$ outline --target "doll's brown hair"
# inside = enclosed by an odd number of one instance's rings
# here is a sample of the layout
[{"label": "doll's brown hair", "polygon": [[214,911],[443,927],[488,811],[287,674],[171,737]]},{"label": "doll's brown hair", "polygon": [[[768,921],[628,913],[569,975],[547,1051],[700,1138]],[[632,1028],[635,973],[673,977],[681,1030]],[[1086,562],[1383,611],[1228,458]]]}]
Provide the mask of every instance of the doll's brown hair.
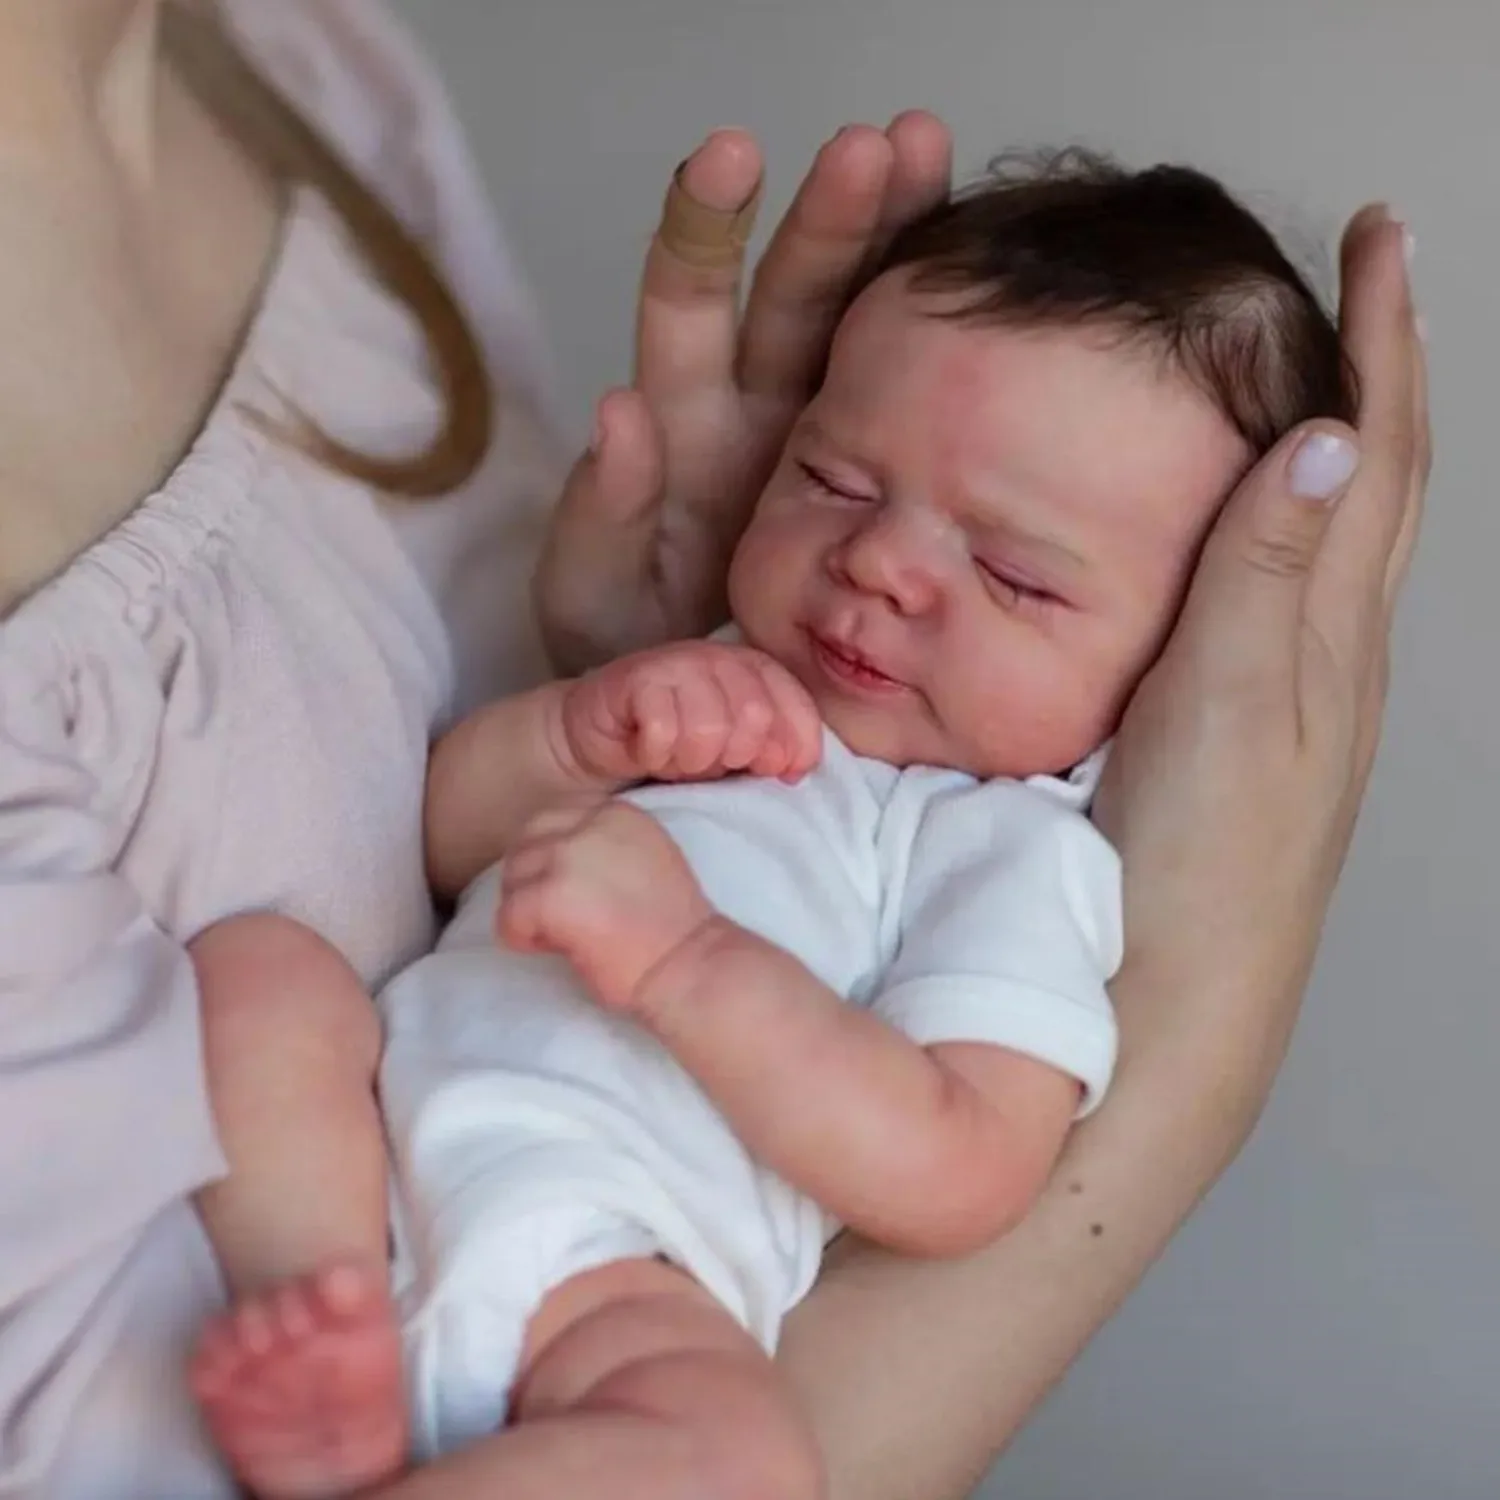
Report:
[{"label": "doll's brown hair", "polygon": [[935,207],[904,228],[866,272],[862,285],[889,271],[907,270],[912,290],[945,294],[939,316],[1025,327],[1092,325],[1157,351],[1187,373],[1221,408],[1259,456],[1292,427],[1315,416],[1353,420],[1358,393],[1335,323],[1265,225],[1212,178],[1192,168],[1166,165],[1133,172],[1094,152],[1070,149],[1042,156],[1001,158],[983,181]]}]

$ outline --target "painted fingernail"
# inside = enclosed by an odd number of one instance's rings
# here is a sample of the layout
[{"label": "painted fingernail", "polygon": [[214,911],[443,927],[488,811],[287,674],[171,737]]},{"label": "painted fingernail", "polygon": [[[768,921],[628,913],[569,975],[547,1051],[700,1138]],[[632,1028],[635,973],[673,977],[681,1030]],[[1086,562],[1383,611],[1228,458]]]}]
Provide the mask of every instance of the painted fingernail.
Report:
[{"label": "painted fingernail", "polygon": [[1322,501],[1330,500],[1342,490],[1358,468],[1359,456],[1356,446],[1343,436],[1335,433],[1322,432],[1312,434],[1304,440],[1295,453],[1290,467],[1289,482],[1292,493],[1300,498]]},{"label": "painted fingernail", "polygon": [[1416,242],[1415,235],[1409,227],[1403,224],[1403,252],[1408,272],[1413,267],[1416,250]]}]

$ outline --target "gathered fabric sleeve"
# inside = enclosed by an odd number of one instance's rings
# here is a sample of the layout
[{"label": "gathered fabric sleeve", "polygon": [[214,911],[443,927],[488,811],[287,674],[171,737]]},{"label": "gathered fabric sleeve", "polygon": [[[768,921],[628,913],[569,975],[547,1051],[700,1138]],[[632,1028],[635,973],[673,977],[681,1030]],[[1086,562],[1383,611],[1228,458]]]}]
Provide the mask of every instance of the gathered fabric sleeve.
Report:
[{"label": "gathered fabric sleeve", "polygon": [[164,1209],[225,1170],[205,1092],[195,976],[184,947],[158,927],[130,882],[113,868],[119,834],[97,809],[99,794],[130,750],[112,738],[107,717],[79,725],[59,684],[0,674],[0,1224],[0,1490],[9,1494],[45,1467],[65,1425],[72,1391],[88,1371],[80,1346],[106,1337],[96,1306],[147,1226]]},{"label": "gathered fabric sleeve", "polygon": [[1082,1114],[1096,1107],[1111,1079],[1117,1048],[1117,1029],[1106,987],[1122,960],[1121,883],[1119,857],[1081,811],[1032,784],[996,781],[943,792],[928,805],[915,834],[905,886],[898,951],[871,1008],[922,1045],[956,1041],[989,1043],[1023,1053],[1074,1077],[1083,1085]]}]

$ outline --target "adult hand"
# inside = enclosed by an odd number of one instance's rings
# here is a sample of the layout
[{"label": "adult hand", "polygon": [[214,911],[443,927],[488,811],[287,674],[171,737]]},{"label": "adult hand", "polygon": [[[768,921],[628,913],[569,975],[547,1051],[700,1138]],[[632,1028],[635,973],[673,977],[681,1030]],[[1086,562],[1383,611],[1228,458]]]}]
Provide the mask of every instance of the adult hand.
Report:
[{"label": "adult hand", "polygon": [[[1151,983],[1119,987],[1194,1017],[1185,995],[1222,996],[1219,1013],[1197,1018],[1219,1032],[1225,1069],[1236,1070],[1249,1124],[1260,1107],[1284,1050],[1374,760],[1385,699],[1392,613],[1413,547],[1430,462],[1425,362],[1404,265],[1408,233],[1378,205],[1355,216],[1343,240],[1342,333],[1361,385],[1357,431],[1318,421],[1291,434],[1253,471],[1229,502],[1209,541],[1178,628],[1126,715],[1099,797],[1097,818],[1125,857],[1126,967],[1146,970]],[[1147,1017],[1121,1013],[1127,1052]]]},{"label": "adult hand", "polygon": [[907,112],[885,129],[849,126],[823,146],[761,260],[742,317],[738,299],[745,247],[759,194],[762,158],[752,137],[733,129],[713,133],[677,173],[645,265],[638,312],[634,385],[605,394],[596,411],[593,441],[566,482],[536,579],[536,600],[545,640],[559,670],[573,672],[638,647],[705,632],[722,621],[728,558],[795,417],[817,386],[835,323],[860,267],[894,228],[948,193],[952,142],[940,120],[921,112]]}]

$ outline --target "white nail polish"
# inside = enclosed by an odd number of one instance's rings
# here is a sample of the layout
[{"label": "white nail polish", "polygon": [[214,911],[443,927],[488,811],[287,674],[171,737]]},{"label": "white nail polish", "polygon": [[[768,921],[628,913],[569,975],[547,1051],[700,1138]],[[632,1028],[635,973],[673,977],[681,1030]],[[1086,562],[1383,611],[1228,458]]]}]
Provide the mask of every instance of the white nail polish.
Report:
[{"label": "white nail polish", "polygon": [[1301,498],[1326,501],[1338,494],[1352,477],[1358,465],[1359,456],[1354,444],[1342,436],[1335,433],[1321,432],[1313,434],[1303,441],[1293,458],[1289,473],[1289,483],[1292,493]]}]

